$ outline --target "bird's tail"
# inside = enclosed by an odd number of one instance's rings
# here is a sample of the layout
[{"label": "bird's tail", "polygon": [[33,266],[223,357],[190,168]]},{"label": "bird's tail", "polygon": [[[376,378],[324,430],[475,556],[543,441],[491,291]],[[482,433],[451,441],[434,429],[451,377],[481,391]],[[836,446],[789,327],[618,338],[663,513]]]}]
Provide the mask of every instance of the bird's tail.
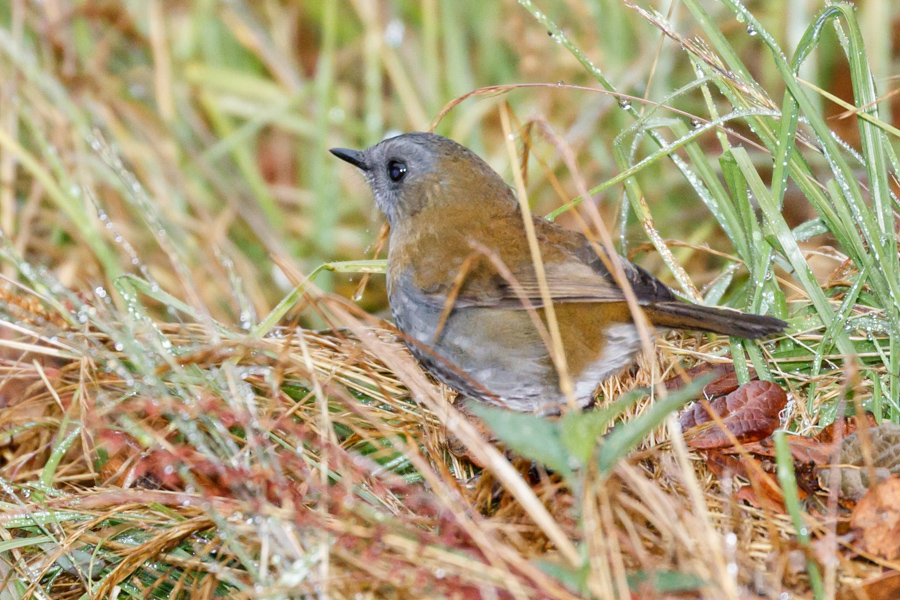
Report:
[{"label": "bird's tail", "polygon": [[732,309],[697,305],[684,302],[659,302],[643,306],[646,315],[654,325],[669,328],[698,330],[744,338],[755,339],[781,332],[787,327],[787,323],[774,317],[743,313]]}]

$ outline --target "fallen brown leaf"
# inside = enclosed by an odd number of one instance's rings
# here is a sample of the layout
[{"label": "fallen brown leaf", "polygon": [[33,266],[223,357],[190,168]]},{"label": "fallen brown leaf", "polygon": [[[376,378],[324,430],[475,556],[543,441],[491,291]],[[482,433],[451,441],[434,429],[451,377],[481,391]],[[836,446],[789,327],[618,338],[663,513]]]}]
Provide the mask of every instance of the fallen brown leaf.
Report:
[{"label": "fallen brown leaf", "polygon": [[[766,381],[752,381],[723,398],[719,398],[708,404],[709,408],[722,419],[724,427],[740,442],[754,442],[768,437],[780,424],[779,415],[786,405],[787,397],[783,389],[774,383]],[[689,439],[688,444],[692,447],[699,449],[723,448],[732,445],[729,435],[716,424]],[[683,429],[687,430],[713,420],[703,402],[697,402],[681,415],[680,422]]]},{"label": "fallen brown leaf", "polygon": [[[677,391],[695,379],[708,375],[714,378],[703,389],[704,398],[716,398],[730,393],[739,387],[737,376],[733,365],[729,363],[723,363],[717,364],[704,362],[685,370],[677,375],[666,380],[664,385],[668,391]],[[751,368],[749,372],[750,380],[757,380],[757,373]]]},{"label": "fallen brown leaf", "polygon": [[[840,440],[835,438],[838,434],[838,426],[842,424],[843,429],[841,439],[843,439],[855,432],[858,427],[859,419],[857,416],[844,417],[842,420],[836,420],[822,429],[814,438],[817,442],[832,443]],[[878,426],[872,413],[866,411],[865,416],[869,427],[873,427]]]},{"label": "fallen brown leaf", "polygon": [[[813,438],[798,436],[789,436],[788,444],[794,463],[811,463],[817,466],[827,465],[831,454],[837,445],[818,441]],[[744,450],[757,456],[774,459],[776,454],[773,440],[769,438],[755,442],[748,442],[743,444]],[[727,448],[722,451],[728,453],[735,453],[739,451],[734,448]]]},{"label": "fallen brown leaf", "polygon": [[851,525],[860,535],[862,543],[866,550],[890,560],[900,557],[900,478],[893,477],[872,487],[859,502],[851,516]]}]

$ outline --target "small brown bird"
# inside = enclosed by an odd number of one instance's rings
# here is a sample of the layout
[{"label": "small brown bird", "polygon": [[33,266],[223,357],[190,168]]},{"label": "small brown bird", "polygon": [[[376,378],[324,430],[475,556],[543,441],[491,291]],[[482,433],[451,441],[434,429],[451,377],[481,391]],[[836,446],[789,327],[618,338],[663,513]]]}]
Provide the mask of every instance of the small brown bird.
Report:
[{"label": "small brown bird", "polygon": [[[433,376],[468,397],[520,411],[545,411],[566,402],[551,355],[523,299],[523,295],[546,325],[546,317],[519,204],[513,190],[476,154],[452,140],[429,133],[410,133],[388,139],[362,151],[332,148],[331,153],[361,169],[390,225],[387,285],[391,310],[397,327],[405,334],[411,352]],[[630,364],[640,349],[640,339],[622,290],[585,236],[536,216],[533,221],[576,402],[583,406],[589,403],[598,384]],[[787,324],[779,319],[678,301],[670,289],[641,268],[616,255],[645,314],[654,326],[705,331],[753,339],[782,331]],[[497,256],[510,273],[501,274],[488,255]]]}]

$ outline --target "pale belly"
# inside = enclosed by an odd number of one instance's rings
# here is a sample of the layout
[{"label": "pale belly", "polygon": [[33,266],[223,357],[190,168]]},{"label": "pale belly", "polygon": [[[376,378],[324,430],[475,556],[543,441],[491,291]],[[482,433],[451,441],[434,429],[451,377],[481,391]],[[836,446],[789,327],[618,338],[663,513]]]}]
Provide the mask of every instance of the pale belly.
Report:
[{"label": "pale belly", "polygon": [[[414,355],[433,376],[466,396],[520,411],[541,411],[567,402],[560,389],[558,372],[531,316],[525,310],[504,310],[478,307],[455,309],[434,337],[444,306],[418,293],[411,293],[408,286],[394,285],[390,291],[391,308],[397,327],[408,337],[407,344]],[[630,323],[603,324],[583,323],[581,329],[569,326],[565,319],[574,310],[591,310],[591,305],[557,305],[561,322],[560,331],[566,343],[566,352],[576,401],[581,407],[589,403],[598,384],[630,364],[640,349],[640,341],[635,327]]]}]

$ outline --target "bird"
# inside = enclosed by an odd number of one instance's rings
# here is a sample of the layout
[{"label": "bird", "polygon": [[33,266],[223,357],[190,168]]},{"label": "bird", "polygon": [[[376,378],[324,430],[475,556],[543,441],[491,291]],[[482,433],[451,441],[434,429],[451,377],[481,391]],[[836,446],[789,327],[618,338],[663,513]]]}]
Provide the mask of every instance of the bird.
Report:
[{"label": "bird", "polygon": [[[592,404],[598,384],[624,370],[641,351],[642,342],[624,293],[610,272],[611,259],[619,262],[642,310],[654,328],[685,329],[755,339],[782,332],[788,324],[774,317],[743,313],[733,309],[692,304],[678,299],[670,288],[643,269],[617,254],[608,255],[584,235],[538,216],[532,218],[546,283],[540,283],[528,242],[523,213],[514,190],[479,155],[451,139],[431,133],[413,132],[394,136],[361,151],[335,147],[329,152],[361,170],[374,196],[375,205],[385,214],[390,230],[386,275],[388,299],[393,319],[409,349],[426,371],[470,401],[485,402],[515,411],[552,414],[574,400],[581,408]],[[547,341],[547,316],[543,298],[548,294],[552,304],[570,383],[567,394],[562,391],[560,374]]]}]

